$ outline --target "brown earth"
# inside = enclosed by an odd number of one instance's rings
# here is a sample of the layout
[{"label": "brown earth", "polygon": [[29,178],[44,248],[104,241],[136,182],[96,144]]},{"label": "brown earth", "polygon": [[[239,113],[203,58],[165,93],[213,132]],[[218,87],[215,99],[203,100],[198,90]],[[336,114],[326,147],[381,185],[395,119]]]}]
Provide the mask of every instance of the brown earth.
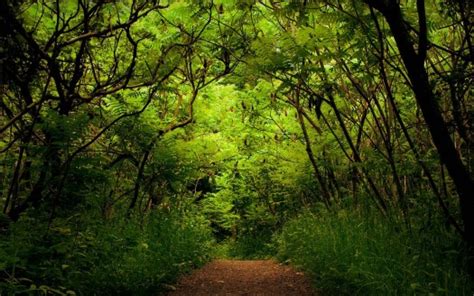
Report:
[{"label": "brown earth", "polygon": [[167,296],[208,296],[213,295],[217,296],[224,295],[245,295],[252,296],[256,295],[281,296],[286,296],[293,295],[304,296],[315,295],[309,280],[303,273],[299,272],[288,266],[283,265],[271,260],[254,260],[250,261],[236,260],[215,260],[202,268],[193,272],[192,274],[182,277],[176,286],[176,290],[168,293]]}]

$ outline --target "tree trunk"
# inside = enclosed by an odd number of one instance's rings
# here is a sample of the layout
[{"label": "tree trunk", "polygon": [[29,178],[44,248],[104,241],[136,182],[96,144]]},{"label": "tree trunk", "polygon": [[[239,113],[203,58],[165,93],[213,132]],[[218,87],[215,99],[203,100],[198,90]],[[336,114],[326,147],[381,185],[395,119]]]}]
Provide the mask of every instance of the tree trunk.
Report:
[{"label": "tree trunk", "polygon": [[434,96],[433,91],[430,85],[427,72],[424,65],[426,53],[426,32],[424,28],[426,27],[426,22],[424,14],[424,5],[423,1],[417,0],[420,28],[420,40],[418,44],[418,52],[415,51],[415,43],[410,35],[402,15],[400,5],[393,1],[384,1],[368,0],[368,4],[382,13],[388,23],[407,71],[415,96],[417,102],[422,112],[424,119],[441,160],[445,165],[454,183],[459,197],[462,217],[464,224],[465,239],[472,246],[474,246],[474,205],[473,201],[474,193],[474,185],[468,171],[455,147]]}]

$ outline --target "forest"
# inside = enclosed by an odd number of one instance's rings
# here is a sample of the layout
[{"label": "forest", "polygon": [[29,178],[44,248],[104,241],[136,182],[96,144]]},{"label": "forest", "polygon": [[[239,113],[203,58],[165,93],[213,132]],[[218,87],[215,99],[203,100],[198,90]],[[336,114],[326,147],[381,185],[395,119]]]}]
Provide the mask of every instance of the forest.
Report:
[{"label": "forest", "polygon": [[465,0],[19,0],[1,0],[0,13],[0,295],[161,295],[172,289],[178,278],[217,258],[256,260],[269,258],[304,271],[321,295],[471,295],[474,291],[474,191],[473,130],[474,104],[474,2]]}]

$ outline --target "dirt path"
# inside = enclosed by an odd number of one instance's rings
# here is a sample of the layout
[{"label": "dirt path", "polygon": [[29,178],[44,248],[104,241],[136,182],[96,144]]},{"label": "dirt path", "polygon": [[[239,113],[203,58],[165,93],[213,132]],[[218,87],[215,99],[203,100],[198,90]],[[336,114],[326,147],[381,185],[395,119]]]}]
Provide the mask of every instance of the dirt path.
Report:
[{"label": "dirt path", "polygon": [[189,275],[183,277],[176,286],[176,290],[169,293],[168,296],[204,296],[213,295],[217,296],[224,295],[246,295],[251,296],[255,295],[282,296],[296,295],[301,296],[315,295],[307,278],[303,273],[296,271],[288,266],[281,265],[274,261],[268,260],[242,261],[240,260],[216,260]]}]

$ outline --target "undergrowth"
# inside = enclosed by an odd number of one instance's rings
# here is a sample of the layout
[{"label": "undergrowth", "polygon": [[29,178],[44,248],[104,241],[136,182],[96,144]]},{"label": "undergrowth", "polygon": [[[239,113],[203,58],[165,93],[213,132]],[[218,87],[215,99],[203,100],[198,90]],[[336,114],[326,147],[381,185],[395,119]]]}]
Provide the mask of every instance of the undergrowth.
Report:
[{"label": "undergrowth", "polygon": [[163,284],[174,282],[179,274],[200,266],[208,260],[212,242],[211,233],[206,221],[196,213],[186,213],[175,211],[170,213],[153,213],[146,217],[107,221],[102,224],[98,221],[75,221],[82,227],[78,228],[70,221],[58,221],[49,227],[30,218],[19,222],[12,226],[8,234],[4,234],[0,243],[0,267],[1,273],[0,294],[63,295],[144,295],[156,294],[164,288]]},{"label": "undergrowth", "polygon": [[322,211],[315,213],[308,211],[286,224],[278,238],[279,251],[278,256],[280,260],[289,262],[304,269],[312,278],[316,286],[329,295],[472,295],[473,285],[467,272],[466,257],[461,240],[455,234],[443,229],[442,224],[437,228],[433,226],[430,230],[413,228],[411,232],[400,227],[395,227],[377,215],[339,209],[338,213]]},{"label": "undergrowth", "polygon": [[260,233],[250,233],[239,236],[235,239],[229,238],[216,245],[214,256],[218,258],[250,260],[255,259],[266,259],[270,258],[276,254],[276,248],[274,243],[272,240],[272,233],[258,232]]}]

